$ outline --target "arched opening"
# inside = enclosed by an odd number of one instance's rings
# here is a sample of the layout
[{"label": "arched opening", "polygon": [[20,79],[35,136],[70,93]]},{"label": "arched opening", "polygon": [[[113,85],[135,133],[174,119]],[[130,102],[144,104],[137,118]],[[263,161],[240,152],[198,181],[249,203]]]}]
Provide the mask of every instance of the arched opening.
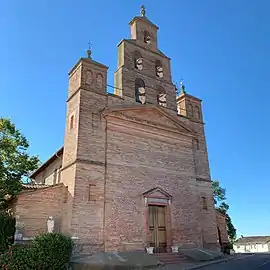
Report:
[{"label": "arched opening", "polygon": [[151,45],[151,37],[149,32],[145,30],[144,33],[144,42],[149,45],[150,43]]},{"label": "arched opening", "polygon": [[138,77],[135,81],[135,98],[136,102],[138,102],[144,104],[146,103],[146,99],[145,94],[146,93],[145,88],[145,84],[143,80],[139,78]]},{"label": "arched opening", "polygon": [[198,119],[202,118],[201,117],[200,110],[198,106],[195,106],[194,110],[195,114],[195,118]]},{"label": "arched opening", "polygon": [[155,66],[156,76],[159,78],[163,78],[163,69],[162,64],[160,60],[156,60],[155,62]]},{"label": "arched opening", "polygon": [[217,227],[218,233],[218,239],[220,246],[222,245],[221,234],[219,227]]},{"label": "arched opening", "polygon": [[103,76],[101,74],[97,74],[96,79],[96,86],[99,90],[100,89],[103,87]]},{"label": "arched opening", "polygon": [[165,89],[161,86],[157,86],[157,103],[161,106],[166,107],[166,94]]},{"label": "arched opening", "polygon": [[135,51],[134,54],[134,59],[133,57],[134,61],[134,68],[139,69],[137,70],[142,70],[143,68],[143,60],[141,54],[137,51]]},{"label": "arched opening", "polygon": [[189,117],[193,117],[193,106],[190,104],[188,104],[187,109],[187,116]]}]

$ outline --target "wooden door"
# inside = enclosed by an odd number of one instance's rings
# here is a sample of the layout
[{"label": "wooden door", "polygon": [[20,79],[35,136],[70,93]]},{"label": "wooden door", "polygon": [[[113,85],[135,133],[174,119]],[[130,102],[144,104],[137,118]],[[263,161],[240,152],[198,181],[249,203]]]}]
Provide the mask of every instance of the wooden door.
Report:
[{"label": "wooden door", "polygon": [[165,252],[166,248],[166,233],[165,212],[165,207],[163,206],[156,206],[150,205],[149,208],[149,222],[150,242],[150,246],[156,247],[155,248],[155,252]]}]

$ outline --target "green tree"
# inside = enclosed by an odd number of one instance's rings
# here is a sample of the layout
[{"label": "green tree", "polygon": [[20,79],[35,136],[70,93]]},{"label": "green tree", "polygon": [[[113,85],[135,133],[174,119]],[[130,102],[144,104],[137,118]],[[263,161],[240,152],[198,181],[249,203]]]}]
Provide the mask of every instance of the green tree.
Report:
[{"label": "green tree", "polygon": [[234,242],[236,238],[236,230],[228,213],[229,207],[229,206],[226,202],[226,189],[222,188],[220,185],[219,181],[212,181],[212,185],[214,194],[214,201],[216,209],[223,213],[226,217],[227,228],[228,230],[228,234],[230,242]]},{"label": "green tree", "polygon": [[6,209],[8,204],[7,203],[8,199],[12,197],[17,195],[20,191],[23,177],[27,177],[29,173],[36,169],[39,165],[39,158],[35,156],[30,156],[27,152],[29,145],[27,140],[9,119],[4,118],[0,118],[0,210]]}]

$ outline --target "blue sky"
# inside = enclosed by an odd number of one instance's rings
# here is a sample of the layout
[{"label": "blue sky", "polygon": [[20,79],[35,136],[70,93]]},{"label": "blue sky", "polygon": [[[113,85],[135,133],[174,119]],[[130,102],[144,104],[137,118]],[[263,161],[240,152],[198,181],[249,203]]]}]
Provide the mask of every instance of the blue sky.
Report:
[{"label": "blue sky", "polygon": [[188,93],[203,99],[203,107],[212,179],[219,180],[226,189],[231,215],[239,235],[270,235],[269,167],[270,139],[269,112],[270,90],[270,32],[269,1],[233,0],[220,1],[214,0],[173,1],[173,0],[162,1],[146,0],[142,1],[106,0],[93,1],[87,0],[39,0],[15,0],[0,2],[0,62],[0,116],[9,117],[23,132],[31,142],[30,154],[39,154],[43,162],[63,144],[65,117],[65,103],[67,95],[67,73],[80,57],[85,55],[89,40],[91,39],[94,59],[109,66],[108,84],[113,84],[113,76],[117,62],[117,44],[121,39],[129,37],[129,22],[133,16],[138,15],[140,5],[145,4],[148,18],[160,27],[158,36],[160,49],[171,58],[171,62],[174,81],[179,81],[183,76]]}]

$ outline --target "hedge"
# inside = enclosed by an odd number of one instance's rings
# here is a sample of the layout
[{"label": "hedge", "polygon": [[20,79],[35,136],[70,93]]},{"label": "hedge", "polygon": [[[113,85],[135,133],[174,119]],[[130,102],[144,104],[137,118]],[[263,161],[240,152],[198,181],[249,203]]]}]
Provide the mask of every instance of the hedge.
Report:
[{"label": "hedge", "polygon": [[68,263],[72,252],[73,244],[71,238],[62,234],[58,233],[46,233],[35,238],[29,248],[20,246],[16,247],[17,246],[11,248],[6,252],[2,256],[0,264],[3,270],[54,270],[65,269],[65,265]]}]

